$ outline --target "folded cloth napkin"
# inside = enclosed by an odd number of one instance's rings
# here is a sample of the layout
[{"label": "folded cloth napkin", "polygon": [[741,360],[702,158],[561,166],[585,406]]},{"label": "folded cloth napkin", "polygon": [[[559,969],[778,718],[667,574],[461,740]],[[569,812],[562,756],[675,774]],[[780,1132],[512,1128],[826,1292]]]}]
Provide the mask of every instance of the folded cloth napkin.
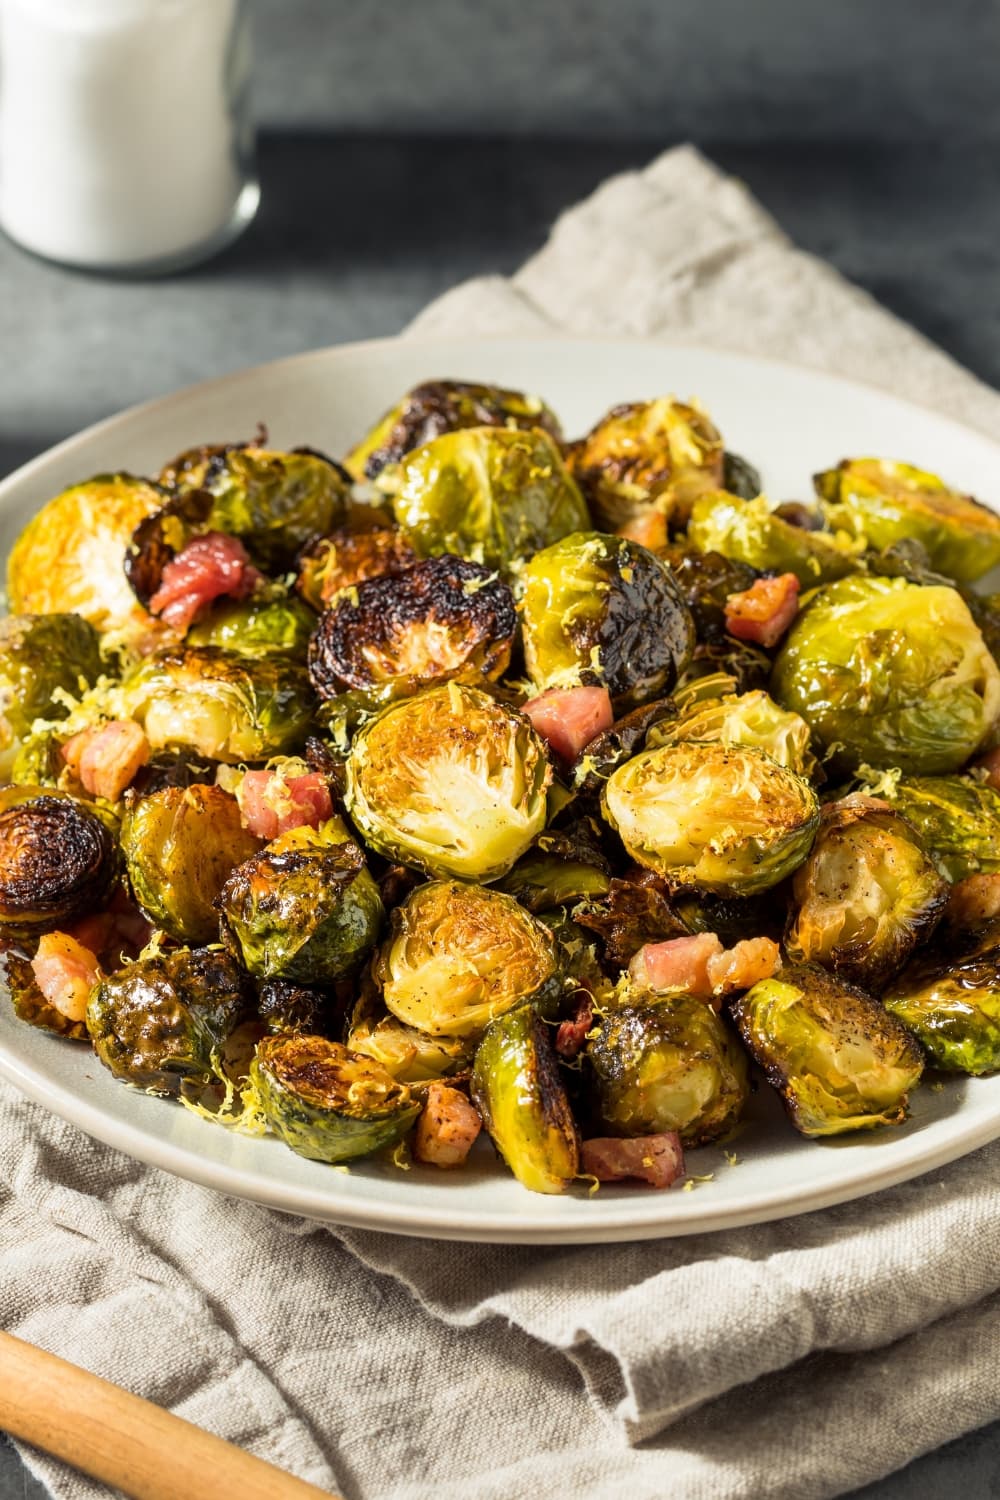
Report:
[{"label": "folded cloth napkin", "polygon": [[[579,1500],[736,1500],[809,1500],[842,1494],[1000,1415],[997,1350],[1000,1345],[1000,1145],[870,1199],[775,1224],[688,1239],[614,1246],[529,1249],[419,1241],[323,1227],[209,1193],[100,1146],[0,1087],[0,1325],[105,1375],[328,1489],[359,1500],[496,1500],[572,1495]],[[421,315],[410,332],[653,334],[776,354],[878,382],[995,431],[1000,399],[826,267],[794,249],[743,189],[686,148],[608,183],[558,222],[548,244],[509,282],[487,277],[457,288]],[[82,1500],[105,1492],[49,1459],[26,1451],[29,1464],[63,1500]]]}]

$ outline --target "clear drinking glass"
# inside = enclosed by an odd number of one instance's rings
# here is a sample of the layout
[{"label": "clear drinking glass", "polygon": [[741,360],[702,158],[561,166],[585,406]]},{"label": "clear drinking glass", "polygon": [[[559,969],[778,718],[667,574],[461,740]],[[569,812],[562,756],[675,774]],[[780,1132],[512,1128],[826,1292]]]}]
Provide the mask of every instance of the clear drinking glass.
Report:
[{"label": "clear drinking glass", "polygon": [[70,266],[117,275],[154,275],[176,271],[213,255],[234,240],[253,219],[259,200],[250,99],[251,40],[246,0],[0,0],[0,226],[13,241],[34,254]]}]

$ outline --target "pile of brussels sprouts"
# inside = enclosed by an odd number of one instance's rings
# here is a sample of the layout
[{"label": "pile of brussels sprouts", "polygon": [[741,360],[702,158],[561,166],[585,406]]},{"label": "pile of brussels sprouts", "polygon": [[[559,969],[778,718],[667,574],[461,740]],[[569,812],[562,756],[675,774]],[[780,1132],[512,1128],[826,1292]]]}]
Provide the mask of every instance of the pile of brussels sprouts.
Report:
[{"label": "pile of brussels sprouts", "polygon": [[852,458],[816,476],[814,497],[776,502],[699,407],[664,398],[617,407],[575,443],[539,398],[486,385],[435,380],[412,390],[340,463],[311,448],[275,452],[265,437],[188,451],[153,479],[105,473],[56,495],[25,528],[8,559],[9,617],[0,623],[0,939],[10,1000],[22,1021],[91,1045],[115,1078],[247,1129],[270,1130],[303,1156],[336,1163],[378,1152],[459,1166],[482,1124],[515,1177],[536,1191],[632,1175],[664,1187],[683,1173],[682,1147],[718,1141],[737,1127],[759,1068],[799,1131],[812,1138],[900,1123],[925,1067],[980,1075],[1000,1067],[1000,601],[981,582],[1000,559],[1000,518],[935,477],[899,462]]}]

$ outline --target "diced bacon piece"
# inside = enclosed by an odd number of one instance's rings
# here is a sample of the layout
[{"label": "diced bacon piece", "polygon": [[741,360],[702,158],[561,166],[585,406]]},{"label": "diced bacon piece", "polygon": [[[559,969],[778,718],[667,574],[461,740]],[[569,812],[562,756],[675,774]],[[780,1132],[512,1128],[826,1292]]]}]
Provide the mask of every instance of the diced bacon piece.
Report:
[{"label": "diced bacon piece", "polygon": [[975,763],[975,768],[986,773],[984,780],[985,784],[1000,791],[1000,749],[996,749],[979,758]]},{"label": "diced bacon piece", "polygon": [[951,889],[945,911],[945,920],[951,927],[963,930],[974,929],[1000,916],[1000,874],[974,874],[957,882]]},{"label": "diced bacon piece", "polygon": [[261,574],[254,568],[244,547],[237,537],[218,532],[210,532],[192,540],[164,566],[158,590],[149,601],[149,611],[179,631],[184,631],[217,599],[224,596],[238,599],[247,597],[261,579]]},{"label": "diced bacon piece", "polygon": [[786,573],[774,578],[757,579],[748,590],[729,595],[725,606],[726,628],[731,636],[769,648],[777,644],[797,614],[798,608],[799,581],[794,574]]},{"label": "diced bacon piece", "polygon": [[100,967],[95,954],[67,933],[53,932],[42,936],[31,965],[38,986],[48,1003],[72,1022],[84,1022],[90,992],[100,977]]},{"label": "diced bacon piece", "polygon": [[650,507],[637,514],[617,530],[617,534],[627,539],[638,543],[652,550],[666,546],[668,539],[666,512]]},{"label": "diced bacon piece", "polygon": [[629,973],[636,982],[658,991],[682,991],[704,998],[712,997],[712,985],[708,971],[709,962],[723,953],[723,945],[715,933],[703,933],[654,944],[647,944],[635,954],[629,966]]},{"label": "diced bacon piece", "polygon": [[673,1131],[643,1137],[621,1138],[595,1138],[583,1141],[581,1149],[581,1173],[593,1176],[602,1182],[637,1178],[658,1189],[667,1188],[684,1175],[685,1169],[683,1149],[679,1136]]},{"label": "diced bacon piece", "polygon": [[416,1125],[413,1147],[414,1156],[418,1161],[444,1168],[455,1168],[463,1165],[482,1127],[479,1115],[467,1097],[460,1090],[439,1082],[432,1082],[428,1087],[425,1105]]},{"label": "diced bacon piece", "polygon": [[582,686],[565,690],[551,689],[524,704],[524,711],[536,730],[558,757],[566,763],[574,761],[586,745],[599,734],[610,728],[614,721],[610,695],[606,687]]},{"label": "diced bacon piece", "polygon": [[132,720],[115,720],[81,731],[62,746],[62,758],[89,794],[114,802],[118,800],[150,757],[150,747],[142,728]]},{"label": "diced bacon piece", "polygon": [[333,808],[327,781],[319,772],[311,772],[285,779],[280,773],[263,770],[246,772],[237,793],[243,825],[254,835],[269,840],[295,828],[305,826],[316,828],[332,816]]},{"label": "diced bacon piece", "polygon": [[733,991],[749,989],[759,981],[772,977],[780,965],[780,952],[778,944],[766,936],[738,941],[733,947],[708,960],[707,971],[713,995],[727,994]]},{"label": "diced bacon piece", "polygon": [[587,989],[583,988],[577,993],[572,1017],[560,1023],[557,1029],[554,1046],[557,1053],[564,1058],[571,1060],[578,1055],[593,1024],[594,1014],[593,998]]}]

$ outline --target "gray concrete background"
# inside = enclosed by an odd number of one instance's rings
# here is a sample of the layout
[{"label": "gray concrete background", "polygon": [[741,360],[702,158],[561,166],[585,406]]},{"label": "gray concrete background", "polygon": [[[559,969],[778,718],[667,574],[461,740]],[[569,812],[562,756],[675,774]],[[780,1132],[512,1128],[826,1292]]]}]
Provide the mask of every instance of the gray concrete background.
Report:
[{"label": "gray concrete background", "polygon": [[[219,260],[175,280],[148,284],[97,280],[42,265],[0,239],[0,474],[101,415],[192,381],[321,344],[394,333],[430,298],[469,274],[511,271],[542,242],[553,217],[612,172],[641,164],[667,144],[690,137],[750,186],[798,243],[828,259],[989,382],[1000,386],[1000,4],[958,0],[939,8],[902,0],[546,0],[530,8],[496,0],[252,0],[257,33],[257,111],[261,124],[262,211],[247,237]],[[1000,1500],[1000,1424],[956,1442],[859,1493],[852,1500]],[[43,1494],[0,1438],[1,1500],[35,1500]]]}]

